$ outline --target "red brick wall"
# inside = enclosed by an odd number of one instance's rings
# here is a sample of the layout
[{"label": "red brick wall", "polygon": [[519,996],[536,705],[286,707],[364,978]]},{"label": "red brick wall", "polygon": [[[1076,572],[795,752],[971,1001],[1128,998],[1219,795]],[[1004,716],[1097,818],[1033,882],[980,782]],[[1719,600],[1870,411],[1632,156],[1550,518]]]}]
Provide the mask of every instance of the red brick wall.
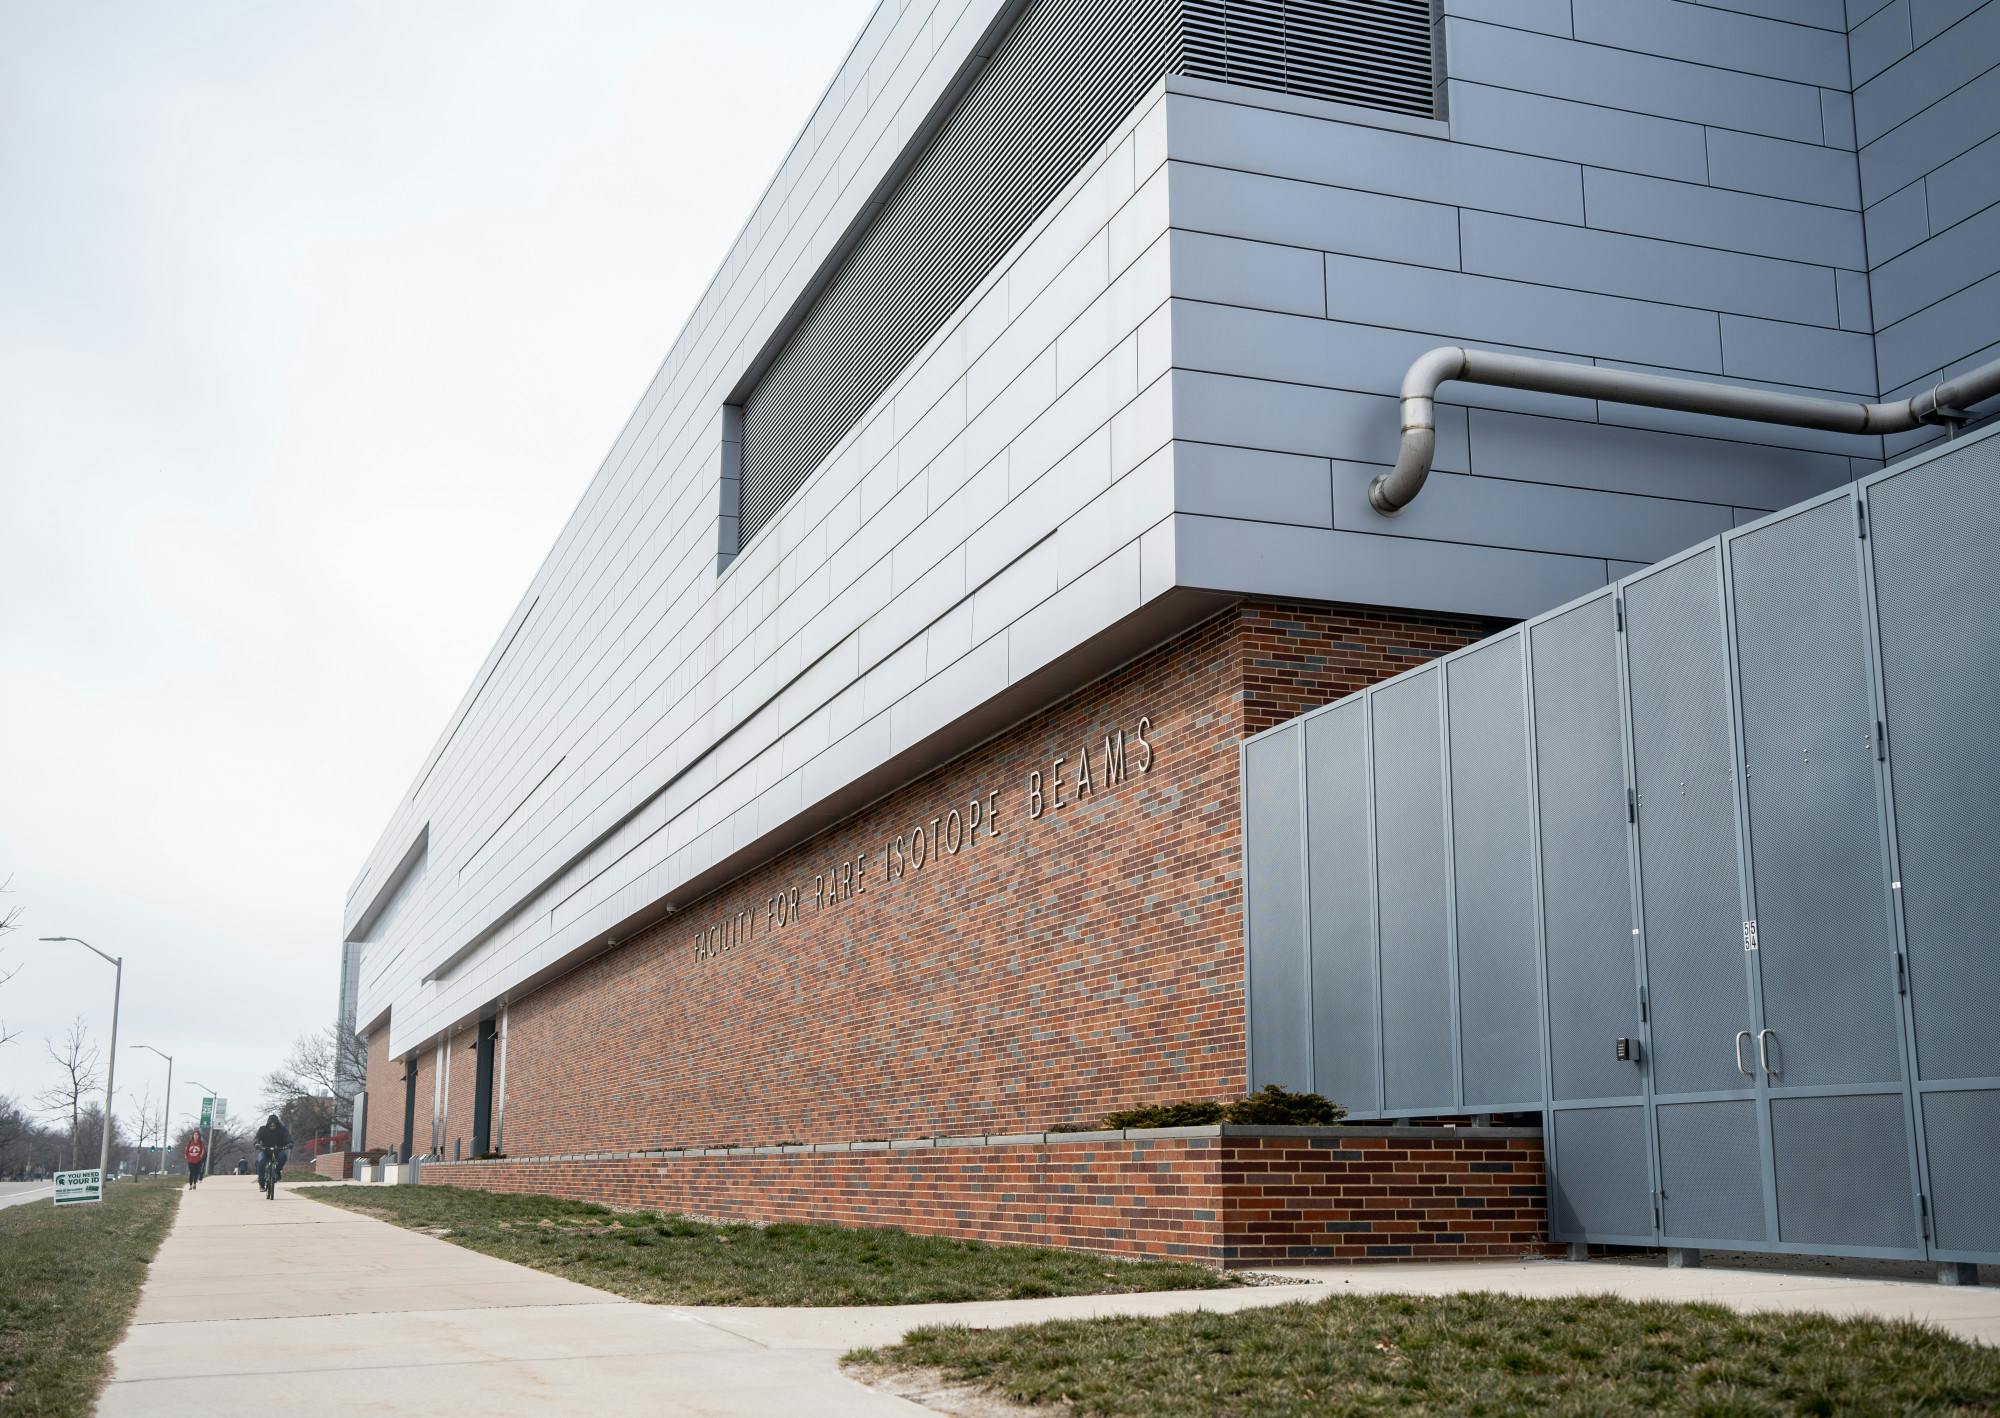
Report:
[{"label": "red brick wall", "polygon": [[[431,1148],[434,1128],[436,1061],[435,1044],[423,1045],[411,1057],[411,1066],[416,1073],[411,1134],[411,1155],[426,1155]],[[401,1139],[399,1134],[390,1144],[400,1148]]]},{"label": "red brick wall", "polygon": [[[1237,767],[1240,742],[1249,733],[1490,632],[1489,621],[1295,605],[1247,605],[1228,611],[510,1007],[505,1147],[513,1155],[1032,1131],[1139,1102],[1238,1093],[1245,1085]],[[446,1156],[456,1135],[470,1143],[471,1050],[455,1051]],[[946,853],[932,840],[954,808],[969,822],[974,800],[996,817]],[[814,882],[865,856],[858,888],[816,911]],[[1106,782],[1104,738],[1126,734],[1126,778]],[[776,925],[772,899],[800,891],[799,917]],[[428,1144],[429,1075],[419,1085],[418,1149]],[[1033,773],[1041,774],[1044,816],[1029,816]],[[1083,796],[1077,760],[1088,752],[1094,784]],[[891,880],[896,839],[908,852],[900,878]],[[1152,759],[1138,770],[1141,716]],[[918,830],[926,839],[924,865],[914,865]],[[1058,771],[1068,805],[1054,807]]]},{"label": "red brick wall", "polygon": [[1485,618],[1298,603],[1246,602],[1236,613],[1244,703],[1244,733],[1253,734],[1505,629],[1510,622]]},{"label": "red brick wall", "polygon": [[451,1037],[443,1129],[440,1136],[438,1150],[443,1157],[472,1156],[474,1151],[473,1125],[477,1075],[476,1025]]},{"label": "red brick wall", "polygon": [[389,1056],[389,1028],[385,1021],[367,1041],[365,1086],[367,1099],[363,1127],[365,1145],[372,1148],[401,1148],[405,1098],[402,1061]]},{"label": "red brick wall", "polygon": [[817,1151],[581,1161],[516,1161],[426,1166],[421,1182],[585,1199],[691,1215],[760,1221],[819,1221],[992,1241],[1071,1247],[1113,1253],[1180,1257],[1220,1266],[1406,1258],[1461,1259],[1516,1256],[1549,1250],[1541,1138],[1520,1130],[1352,1128],[1308,1136],[1127,1136],[926,1147],[909,1150]]}]

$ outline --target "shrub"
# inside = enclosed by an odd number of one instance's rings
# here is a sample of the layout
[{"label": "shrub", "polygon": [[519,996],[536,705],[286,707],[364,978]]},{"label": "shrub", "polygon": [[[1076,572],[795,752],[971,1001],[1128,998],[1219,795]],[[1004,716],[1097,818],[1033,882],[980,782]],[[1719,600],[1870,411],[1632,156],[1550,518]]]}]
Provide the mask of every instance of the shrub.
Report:
[{"label": "shrub", "polygon": [[1322,1126],[1335,1124],[1345,1116],[1346,1109],[1316,1093],[1288,1091],[1275,1085],[1268,1085],[1263,1089],[1229,1105],[1224,1121],[1241,1124],[1307,1126]]},{"label": "shrub", "polygon": [[[1104,1130],[1141,1129],[1214,1125],[1220,1123],[1297,1126],[1323,1126],[1335,1124],[1346,1115],[1344,1108],[1315,1093],[1296,1093],[1270,1084],[1254,1094],[1232,1101],[1194,1099],[1122,1109],[1108,1114],[1099,1125]],[[1073,1125],[1056,1130],[1077,1130]]]},{"label": "shrub", "polygon": [[1139,1129],[1209,1125],[1223,1122],[1228,1105],[1218,1100],[1182,1100],[1175,1102],[1142,1106],[1116,1111],[1107,1115],[1101,1125],[1104,1130]]}]

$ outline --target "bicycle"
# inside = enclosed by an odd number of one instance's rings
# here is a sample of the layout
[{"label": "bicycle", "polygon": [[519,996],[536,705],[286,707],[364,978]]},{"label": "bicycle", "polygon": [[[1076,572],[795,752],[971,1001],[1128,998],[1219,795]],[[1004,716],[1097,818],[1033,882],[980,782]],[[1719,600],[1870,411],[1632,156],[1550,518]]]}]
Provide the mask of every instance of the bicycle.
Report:
[{"label": "bicycle", "polygon": [[282,1172],[281,1152],[274,1149],[265,1149],[260,1157],[258,1173],[258,1183],[268,1199],[275,1199],[275,1188]]}]

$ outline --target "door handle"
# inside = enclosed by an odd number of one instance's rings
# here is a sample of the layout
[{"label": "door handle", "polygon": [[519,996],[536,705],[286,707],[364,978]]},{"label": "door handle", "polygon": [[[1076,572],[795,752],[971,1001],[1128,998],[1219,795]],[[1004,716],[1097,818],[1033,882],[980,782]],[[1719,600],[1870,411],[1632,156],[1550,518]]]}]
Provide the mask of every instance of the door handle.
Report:
[{"label": "door handle", "polygon": [[1777,1077],[1779,1070],[1772,1068],[1767,1044],[1776,1042],[1774,1029],[1767,1027],[1757,1032],[1757,1039],[1760,1065],[1768,1076]]},{"label": "door handle", "polygon": [[1754,1073],[1744,1065],[1741,1047],[1743,1042],[1751,1037],[1751,1030],[1738,1030],[1734,1042],[1734,1057],[1737,1070],[1744,1076],[1754,1080]]}]

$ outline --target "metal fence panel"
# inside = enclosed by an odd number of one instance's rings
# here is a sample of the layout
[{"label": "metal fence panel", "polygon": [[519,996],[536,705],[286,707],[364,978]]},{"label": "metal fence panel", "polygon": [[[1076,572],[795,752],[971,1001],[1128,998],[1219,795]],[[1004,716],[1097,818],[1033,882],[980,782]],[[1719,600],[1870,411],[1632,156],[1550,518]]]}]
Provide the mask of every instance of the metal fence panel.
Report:
[{"label": "metal fence panel", "polygon": [[1988,748],[2000,698],[2000,429],[1738,530],[1527,624],[1257,738],[1245,758],[1254,1071],[1259,1082],[1309,1075],[1360,1114],[1515,1111],[1549,1088],[1551,1227],[1560,1238],[2000,1262],[2000,927],[2000,761]]},{"label": "metal fence panel", "polygon": [[2000,1178],[2000,1089],[1943,1091],[1926,1095],[1922,1104],[1928,1148],[1931,1199],[1936,1247],[1964,1259],[1967,1252],[1984,1253],[1984,1259],[2000,1255],[2000,1207],[1994,1200],[1994,1178]]},{"label": "metal fence panel", "polygon": [[2000,768],[1992,743],[2000,708],[2000,495],[2000,439],[1990,439],[1962,453],[1881,481],[1868,488],[1869,522],[1906,939],[1919,1075],[1926,1080],[2000,1077],[2000,1032],[1992,1028],[2000,984]]},{"label": "metal fence panel", "polygon": [[1551,1178],[1551,1224],[1557,1238],[1650,1237],[1652,1228],[1645,1110],[1639,1105],[1619,1107],[1567,1109],[1553,1113],[1556,1169]]},{"label": "metal fence panel", "polygon": [[1741,1088],[1750,1083],[1731,1060],[1736,1031],[1754,1027],[1750,1016],[1738,862],[1733,743],[1717,549],[1711,548],[1630,582],[1625,594],[1633,767],[1636,781],[1644,956],[1652,1008],[1654,1092],[1662,1094]]},{"label": "metal fence panel", "polygon": [[1522,637],[1516,633],[1450,661],[1446,668],[1448,722],[1450,733],[1451,814],[1460,1041],[1464,1105],[1503,1108],[1537,1104],[1542,1096],[1540,1013]]},{"label": "metal fence panel", "polygon": [[1304,903],[1304,843],[1300,764],[1302,730],[1293,724],[1281,732],[1246,743],[1243,776],[1245,808],[1244,849],[1247,891],[1250,1069],[1253,1088],[1272,1082],[1291,1089],[1308,1087],[1312,1058]]},{"label": "metal fence panel", "polygon": [[1621,709],[1612,597],[1608,594],[1531,626],[1535,745],[1553,1094],[1556,1100],[1638,1096],[1643,1082],[1636,1061],[1616,1058],[1615,1039],[1639,1037],[1636,959],[1631,937],[1632,907],[1627,849]]},{"label": "metal fence panel", "polygon": [[1761,1173],[1760,1129],[1754,1100],[1663,1104],[1656,1109],[1662,1200],[1662,1229],[1665,1237],[1686,1244],[1725,1240],[1756,1242],[1768,1238]]},{"label": "metal fence panel", "polygon": [[1753,882],[1764,1015],[1783,1063],[1777,1087],[1900,1082],[1903,1073],[1896,1015],[1895,949],[1877,787],[1875,719],[1854,507],[1844,500],[1824,502],[1733,539],[1730,552]]},{"label": "metal fence panel", "polygon": [[1380,931],[1385,1108],[1395,1112],[1455,1108],[1456,1102],[1446,871],[1439,673],[1432,668],[1380,687],[1369,696],[1374,763],[1374,808],[1377,826],[1377,884]]},{"label": "metal fence panel", "polygon": [[1376,945],[1371,902],[1365,705],[1357,700],[1308,720],[1305,724],[1310,941],[1315,1090],[1355,1111],[1372,1111],[1380,1107],[1377,1028]]},{"label": "metal fence panel", "polygon": [[1771,1105],[1772,1146],[1775,1162],[1780,1241],[1792,1244],[1918,1250],[1922,1246],[1908,1138],[1905,1094],[1885,1093],[1773,1098]]}]

